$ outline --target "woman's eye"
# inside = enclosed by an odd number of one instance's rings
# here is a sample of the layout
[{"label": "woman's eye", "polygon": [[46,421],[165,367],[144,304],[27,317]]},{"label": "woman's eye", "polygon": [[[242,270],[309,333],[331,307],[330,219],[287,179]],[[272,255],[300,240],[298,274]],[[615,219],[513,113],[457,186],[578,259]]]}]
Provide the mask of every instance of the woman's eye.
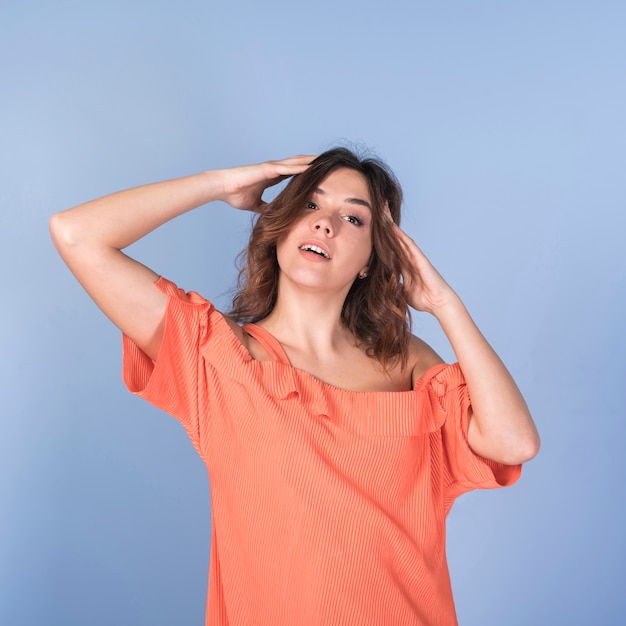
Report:
[{"label": "woman's eye", "polygon": [[363,221],[362,219],[357,216],[351,215],[347,215],[345,218],[347,222],[354,224],[358,226],[362,226],[364,222]]},{"label": "woman's eye", "polygon": [[310,209],[314,210],[317,209],[317,205],[315,203],[311,202],[310,201],[307,205],[307,208]]}]

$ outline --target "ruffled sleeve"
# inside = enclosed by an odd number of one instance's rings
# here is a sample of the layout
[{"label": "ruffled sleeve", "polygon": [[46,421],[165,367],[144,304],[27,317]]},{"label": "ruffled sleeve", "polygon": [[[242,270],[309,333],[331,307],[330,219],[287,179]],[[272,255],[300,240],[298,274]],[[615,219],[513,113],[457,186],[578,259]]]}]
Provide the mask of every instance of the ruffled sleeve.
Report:
[{"label": "ruffled sleeve", "polygon": [[212,314],[216,312],[212,304],[194,292],[186,293],[162,277],[154,285],[169,297],[162,343],[156,362],[144,353],[131,339],[123,334],[123,380],[129,391],[145,399],[155,406],[167,412],[180,421],[201,457],[205,459],[208,414],[206,379],[201,351],[208,338]]},{"label": "ruffled sleeve", "polygon": [[452,365],[443,365],[433,370],[428,380],[424,384],[435,412],[444,412],[445,418],[441,431],[443,475],[446,505],[446,511],[450,508],[454,499],[463,493],[477,488],[485,489],[509,486],[516,482],[521,474],[521,465],[510,466],[494,462],[480,457],[471,450],[467,439],[469,411],[471,404],[470,397],[464,377],[459,365],[456,363]]}]

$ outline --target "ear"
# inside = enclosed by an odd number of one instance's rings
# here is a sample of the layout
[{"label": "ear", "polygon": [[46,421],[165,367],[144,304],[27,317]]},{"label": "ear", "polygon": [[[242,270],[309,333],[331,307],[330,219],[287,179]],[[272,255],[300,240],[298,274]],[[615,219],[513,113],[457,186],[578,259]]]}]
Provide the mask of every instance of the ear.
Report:
[{"label": "ear", "polygon": [[361,269],[358,274],[358,278],[366,278],[368,274],[370,265],[373,261],[374,257],[374,250],[372,250],[372,251],[366,265]]}]

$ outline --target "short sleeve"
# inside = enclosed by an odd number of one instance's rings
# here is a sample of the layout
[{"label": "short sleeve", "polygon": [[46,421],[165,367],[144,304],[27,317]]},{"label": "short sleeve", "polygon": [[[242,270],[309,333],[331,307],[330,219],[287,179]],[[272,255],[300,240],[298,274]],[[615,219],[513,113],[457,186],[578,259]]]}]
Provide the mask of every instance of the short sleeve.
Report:
[{"label": "short sleeve", "polygon": [[443,366],[427,383],[432,403],[446,415],[440,434],[442,443],[444,487],[445,491],[446,511],[450,508],[454,499],[463,493],[475,489],[485,489],[509,486],[515,483],[521,475],[521,465],[510,466],[487,460],[474,453],[469,446],[467,435],[471,402],[465,379],[459,365],[455,364]]},{"label": "short sleeve", "polygon": [[161,277],[154,285],[169,297],[166,313],[164,334],[157,360],[153,361],[127,336],[123,335],[123,379],[128,390],[175,417],[183,426],[200,456],[204,458],[202,443],[207,425],[207,393],[201,347],[206,340],[210,324],[209,318],[215,310],[212,304],[194,292],[186,293],[171,282]]}]

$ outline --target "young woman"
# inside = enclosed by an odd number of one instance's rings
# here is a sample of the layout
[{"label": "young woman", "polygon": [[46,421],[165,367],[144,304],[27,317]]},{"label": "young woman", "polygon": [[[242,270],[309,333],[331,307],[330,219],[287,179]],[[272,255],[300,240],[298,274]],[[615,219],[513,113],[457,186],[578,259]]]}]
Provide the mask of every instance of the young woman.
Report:
[{"label": "young woman", "polygon": [[[445,518],[455,498],[467,490],[510,485],[520,476],[520,464],[536,455],[540,442],[530,414],[513,379],[473,322],[460,299],[400,227],[401,189],[385,165],[340,148],[315,157],[303,156],[205,173],[119,192],[52,216],[51,233],[61,256],[94,300],[124,334],[124,378],[129,389],[172,414],[181,422],[210,471],[213,522],[206,624],[331,624],[448,625],[457,623],[445,555]],[[216,199],[258,213],[230,316],[223,315],[196,292],[187,293],[124,254],[121,250],[169,220]],[[447,366],[428,345],[410,333],[409,307],[435,315],[453,348],[459,363]],[[293,179],[272,203],[262,201],[264,189],[288,177]]]}]

